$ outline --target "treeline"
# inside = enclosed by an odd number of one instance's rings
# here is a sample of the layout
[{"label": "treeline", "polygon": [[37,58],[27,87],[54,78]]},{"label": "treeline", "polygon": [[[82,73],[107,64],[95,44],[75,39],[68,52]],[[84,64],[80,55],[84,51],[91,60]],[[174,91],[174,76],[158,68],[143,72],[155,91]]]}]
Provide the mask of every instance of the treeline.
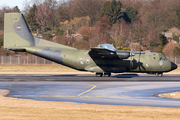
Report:
[{"label": "treeline", "polygon": [[[108,43],[112,44],[116,47],[121,48],[121,46],[128,48],[132,41],[136,44],[134,46],[136,50],[142,50],[143,45],[148,50],[159,52],[164,52],[164,54],[168,54],[170,52],[165,52],[164,50],[167,43],[167,39],[162,33],[167,31],[171,28],[175,27],[180,28],[180,0],[68,0],[59,2],[56,0],[35,0],[33,1],[27,1],[24,5],[24,9],[19,11],[18,7],[14,7],[16,8],[2,7],[0,10],[0,29],[3,29],[3,25],[4,21],[3,17],[3,13],[10,12],[18,12],[18,11],[23,13],[32,31],[35,33],[41,34],[46,39],[63,44],[82,49],[88,49],[92,47],[96,46],[101,43]],[[178,54],[180,51],[179,46],[175,46],[169,50],[174,51],[174,55],[180,55]],[[72,34],[77,34],[78,33],[84,37],[78,39],[72,36]],[[55,34],[57,35],[56,39],[51,39],[51,36],[48,34]],[[173,34],[173,38],[178,38],[180,34],[176,33],[178,34]]]}]

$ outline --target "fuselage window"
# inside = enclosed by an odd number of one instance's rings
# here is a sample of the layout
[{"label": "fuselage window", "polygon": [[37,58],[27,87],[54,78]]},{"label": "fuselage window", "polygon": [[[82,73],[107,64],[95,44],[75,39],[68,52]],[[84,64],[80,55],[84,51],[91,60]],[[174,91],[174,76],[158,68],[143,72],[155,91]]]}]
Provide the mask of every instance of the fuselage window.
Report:
[{"label": "fuselage window", "polygon": [[165,57],[160,57],[159,61],[160,60],[163,60],[164,61],[168,59],[164,56]]},{"label": "fuselage window", "polygon": [[168,59],[164,56],[160,56],[160,60],[166,61]]}]

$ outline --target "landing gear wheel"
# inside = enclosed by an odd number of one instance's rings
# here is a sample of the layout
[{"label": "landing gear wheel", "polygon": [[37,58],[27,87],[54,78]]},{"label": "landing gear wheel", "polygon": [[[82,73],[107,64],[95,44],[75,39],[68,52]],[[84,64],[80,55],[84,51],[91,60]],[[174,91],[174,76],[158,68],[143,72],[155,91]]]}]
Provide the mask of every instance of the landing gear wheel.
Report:
[{"label": "landing gear wheel", "polygon": [[158,78],[159,77],[162,77],[163,75],[163,73],[157,73]]},{"label": "landing gear wheel", "polygon": [[111,73],[104,73],[104,77],[110,77],[111,75]]},{"label": "landing gear wheel", "polygon": [[96,77],[102,77],[103,73],[96,73]]}]

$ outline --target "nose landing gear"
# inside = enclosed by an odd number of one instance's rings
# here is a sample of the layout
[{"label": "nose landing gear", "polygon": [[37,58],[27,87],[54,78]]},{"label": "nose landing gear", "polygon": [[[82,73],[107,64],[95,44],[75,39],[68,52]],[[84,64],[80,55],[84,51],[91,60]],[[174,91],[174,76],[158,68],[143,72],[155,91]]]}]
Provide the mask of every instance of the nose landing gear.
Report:
[{"label": "nose landing gear", "polygon": [[158,78],[159,77],[162,77],[163,75],[163,73],[157,73]]}]

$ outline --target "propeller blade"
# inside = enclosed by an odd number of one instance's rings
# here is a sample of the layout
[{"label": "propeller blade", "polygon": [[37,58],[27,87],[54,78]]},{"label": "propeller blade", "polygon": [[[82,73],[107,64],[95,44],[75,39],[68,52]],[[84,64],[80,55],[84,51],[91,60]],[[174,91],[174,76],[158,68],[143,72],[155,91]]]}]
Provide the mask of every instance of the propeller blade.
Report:
[{"label": "propeller blade", "polygon": [[133,42],[131,45],[131,56],[132,56],[136,55],[134,53],[133,46]]},{"label": "propeller blade", "polygon": [[131,54],[130,66],[131,69],[132,67],[132,56]]},{"label": "propeller blade", "polygon": [[130,64],[130,68],[132,68],[132,56],[134,56],[133,51],[133,42],[131,45],[131,57]]},{"label": "propeller blade", "polygon": [[144,54],[146,52],[140,51],[134,51],[133,48],[133,42],[131,45],[131,54],[129,55],[134,56],[136,55],[134,54]]},{"label": "propeller blade", "polygon": [[131,52],[133,52],[133,42],[131,45]]}]

